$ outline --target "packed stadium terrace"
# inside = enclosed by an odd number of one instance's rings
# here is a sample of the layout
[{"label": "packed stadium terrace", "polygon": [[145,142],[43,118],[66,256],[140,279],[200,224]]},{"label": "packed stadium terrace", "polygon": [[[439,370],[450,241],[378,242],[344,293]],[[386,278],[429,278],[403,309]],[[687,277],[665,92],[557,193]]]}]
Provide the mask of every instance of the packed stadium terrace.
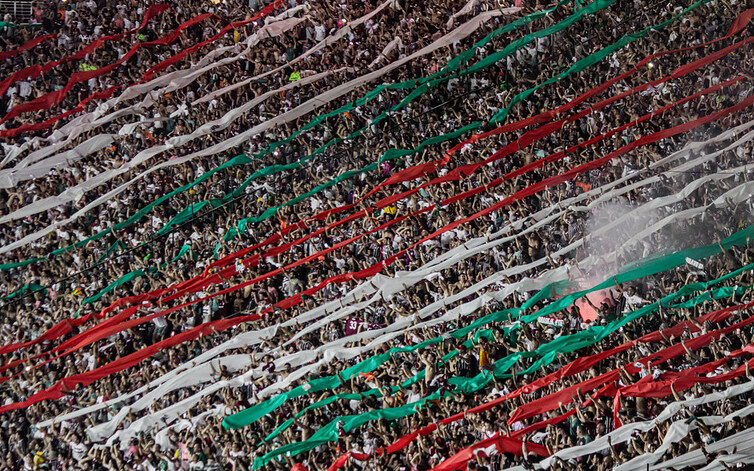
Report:
[{"label": "packed stadium terrace", "polygon": [[0,470],[434,470],[725,470],[754,466],[754,83],[754,4],[747,0],[501,0],[169,1],[36,0],[27,20],[6,14],[0,23],[0,314]]}]

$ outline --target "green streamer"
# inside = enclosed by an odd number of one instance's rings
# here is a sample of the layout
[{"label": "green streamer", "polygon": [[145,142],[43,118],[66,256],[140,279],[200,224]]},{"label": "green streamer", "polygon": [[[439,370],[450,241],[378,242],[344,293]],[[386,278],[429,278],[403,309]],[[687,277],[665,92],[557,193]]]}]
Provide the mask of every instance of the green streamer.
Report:
[{"label": "green streamer", "polygon": [[[270,413],[282,405],[286,400],[339,387],[342,383],[362,373],[368,373],[375,370],[390,359],[393,354],[416,351],[444,341],[442,336],[420,342],[412,346],[393,347],[384,353],[370,357],[335,375],[315,379],[304,385],[282,394],[278,395],[238,413],[226,417],[222,424],[226,429],[243,427]],[[510,319],[512,314],[528,308],[545,299],[553,297],[556,291],[561,291],[567,284],[566,280],[550,284],[543,288],[523,304],[521,308],[506,310],[490,314],[474,321],[470,325],[450,333],[451,337],[456,339],[465,337],[470,332],[490,323]],[[423,371],[418,375],[409,379],[401,386],[406,387],[423,378]],[[380,392],[372,390],[361,394],[376,394],[380,397]],[[466,346],[472,346],[469,341]]]},{"label": "green streamer", "polygon": [[261,457],[256,458],[251,469],[258,469],[276,457],[285,454],[293,456],[328,442],[338,441],[338,428],[342,428],[347,433],[368,422],[381,419],[396,420],[413,414],[428,401],[436,400],[441,398],[441,393],[438,391],[416,402],[393,408],[373,410],[363,414],[343,416],[336,418],[318,430],[305,442],[287,444]]},{"label": "green streamer", "polygon": [[188,252],[189,252],[191,248],[190,244],[186,243],[182,246],[182,247],[177,255],[171,261],[171,262],[175,262]]},{"label": "green streamer", "polygon": [[122,242],[121,244],[120,240],[117,240],[105,251],[107,252],[103,253],[97,261],[96,264],[98,264],[104,260],[106,258],[114,251],[120,249],[125,249],[126,247]]},{"label": "green streamer", "polygon": [[34,292],[41,291],[46,289],[45,287],[34,283],[27,283],[27,284],[5,296],[0,297],[0,299],[5,300],[12,299],[29,291],[33,293]]},{"label": "green streamer", "polygon": [[119,286],[131,281],[136,278],[147,274],[151,274],[159,270],[155,267],[151,267],[145,270],[140,269],[134,270],[122,276],[94,295],[81,301],[84,304],[90,304],[100,299],[104,295],[112,291]]}]

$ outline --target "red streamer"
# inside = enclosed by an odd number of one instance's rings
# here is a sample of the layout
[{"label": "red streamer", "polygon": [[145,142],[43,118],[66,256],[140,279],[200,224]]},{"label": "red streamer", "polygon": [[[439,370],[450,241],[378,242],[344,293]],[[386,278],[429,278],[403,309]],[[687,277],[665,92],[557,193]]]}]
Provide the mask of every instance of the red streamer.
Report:
[{"label": "red streamer", "polygon": [[2,61],[15,56],[22,52],[33,48],[37,45],[43,42],[56,39],[58,34],[53,33],[34,38],[30,40],[21,46],[15,49],[8,51],[0,51],[0,61]]}]

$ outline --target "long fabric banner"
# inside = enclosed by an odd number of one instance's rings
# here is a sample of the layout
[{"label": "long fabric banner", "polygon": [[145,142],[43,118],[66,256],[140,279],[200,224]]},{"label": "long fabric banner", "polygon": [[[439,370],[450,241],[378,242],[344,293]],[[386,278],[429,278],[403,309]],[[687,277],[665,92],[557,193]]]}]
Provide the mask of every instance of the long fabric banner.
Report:
[{"label": "long fabric banner", "polygon": [[[437,471],[466,470],[466,462],[477,457],[480,454],[485,457],[503,454],[511,454],[519,456],[523,455],[524,449],[524,443],[520,440],[515,439],[497,433],[491,437],[476,443],[464,449],[442,463],[442,465],[432,469]],[[526,449],[527,451],[543,457],[549,456],[547,449],[542,445],[534,443],[526,443]]]},{"label": "long fabric banner", "polygon": [[47,34],[48,35],[39,36],[30,40],[17,48],[7,51],[0,51],[0,61],[3,61],[19,54],[24,51],[31,49],[42,42],[51,41],[57,38],[57,33]]}]

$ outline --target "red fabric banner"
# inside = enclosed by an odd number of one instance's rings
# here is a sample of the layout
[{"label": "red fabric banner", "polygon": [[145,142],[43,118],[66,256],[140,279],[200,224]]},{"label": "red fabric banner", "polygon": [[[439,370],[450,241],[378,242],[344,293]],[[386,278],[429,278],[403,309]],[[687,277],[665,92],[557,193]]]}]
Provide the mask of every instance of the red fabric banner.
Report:
[{"label": "red fabric banner", "polygon": [[15,49],[7,51],[0,51],[0,61],[16,56],[22,52],[33,48],[37,45],[41,43],[49,40],[53,40],[57,38],[57,33],[53,33],[34,38],[30,40],[21,46]]},{"label": "red fabric banner", "polygon": [[41,130],[51,127],[55,122],[66,117],[79,112],[84,111],[86,104],[95,99],[109,99],[121,87],[113,86],[105,90],[93,94],[83,100],[75,107],[70,110],[38,123],[26,124],[20,126],[6,131],[0,131],[0,136],[5,137],[3,133],[7,132],[9,136],[14,136],[20,133]]},{"label": "red fabric banner", "polygon": [[[487,457],[506,453],[519,456],[523,455],[524,442],[504,435],[497,434],[468,447],[434,467],[431,471],[442,471],[465,470],[467,461],[479,457]],[[526,446],[527,451],[538,455],[542,457],[546,457],[550,454],[544,446],[536,443],[528,442]]]}]

